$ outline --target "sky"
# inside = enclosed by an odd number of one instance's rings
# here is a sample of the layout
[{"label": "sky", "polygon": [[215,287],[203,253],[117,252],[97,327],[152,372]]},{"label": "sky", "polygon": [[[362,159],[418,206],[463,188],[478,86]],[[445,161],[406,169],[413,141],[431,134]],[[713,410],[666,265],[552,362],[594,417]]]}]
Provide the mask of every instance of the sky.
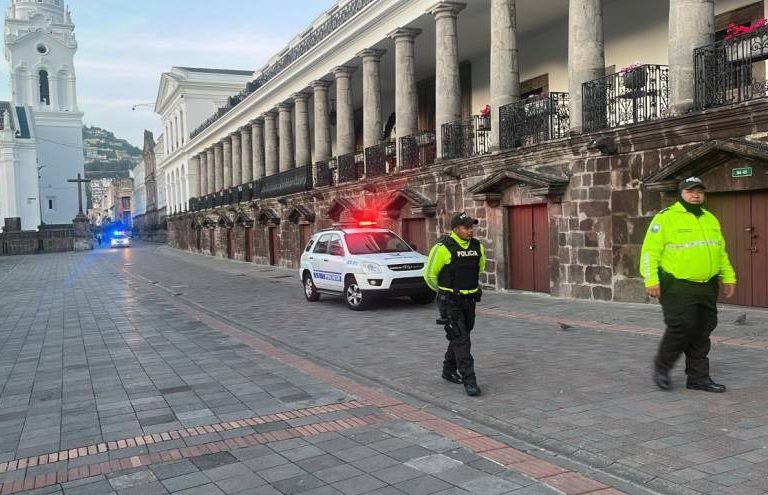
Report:
[{"label": "sky", "polygon": [[[156,139],[161,128],[159,116],[153,111],[161,74],[174,66],[184,66],[255,70],[261,67],[319,15],[333,5],[333,0],[66,0],[72,12],[78,48],[75,63],[79,109],[84,112],[84,124],[106,128],[137,146],[142,147],[144,129],[153,130]],[[7,62],[3,60],[0,65],[0,100],[9,100],[11,95],[10,80]],[[11,0],[0,0],[6,8]],[[133,105],[151,103],[134,109]]]}]

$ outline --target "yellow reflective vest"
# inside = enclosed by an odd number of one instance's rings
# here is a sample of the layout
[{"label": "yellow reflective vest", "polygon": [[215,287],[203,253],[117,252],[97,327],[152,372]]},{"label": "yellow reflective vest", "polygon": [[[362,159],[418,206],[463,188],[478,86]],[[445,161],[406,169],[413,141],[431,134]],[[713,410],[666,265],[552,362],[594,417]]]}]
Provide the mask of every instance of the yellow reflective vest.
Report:
[{"label": "yellow reflective vest", "polygon": [[702,215],[698,217],[688,211],[679,201],[655,215],[644,238],[640,259],[640,272],[644,278],[646,287],[659,285],[658,267],[677,278],[697,282],[705,282],[718,275],[723,284],[736,284],[736,275],[728,256],[719,221],[713,214],[702,208]]},{"label": "yellow reflective vest", "polygon": [[[442,242],[439,242],[431,248],[428,258],[427,264],[424,271],[424,278],[428,286],[436,292],[443,291],[448,292],[452,292],[452,288],[440,287],[438,283],[438,277],[443,268],[451,262],[451,254],[447,247],[442,244]],[[479,271],[484,272],[486,268],[486,259],[484,245],[480,243],[481,253],[479,263]],[[465,241],[458,236],[455,232],[451,232],[450,237],[458,243],[461,248],[467,249],[469,245],[469,241]],[[479,289],[471,289],[467,290],[461,290],[460,293],[465,294],[475,293]]]}]

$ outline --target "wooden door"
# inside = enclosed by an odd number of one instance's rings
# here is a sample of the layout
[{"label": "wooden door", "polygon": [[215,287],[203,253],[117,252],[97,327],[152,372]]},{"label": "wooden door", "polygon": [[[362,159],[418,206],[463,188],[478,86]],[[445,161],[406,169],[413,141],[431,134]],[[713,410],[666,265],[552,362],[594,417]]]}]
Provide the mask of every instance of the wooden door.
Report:
[{"label": "wooden door", "polygon": [[311,228],[311,224],[300,224],[299,229],[300,227],[300,232],[299,253],[298,255],[300,258],[301,254],[308,244],[312,234]]},{"label": "wooden door", "polygon": [[209,229],[209,245],[211,257],[216,255],[216,230],[214,229]]},{"label": "wooden door", "polygon": [[725,238],[730,260],[736,272],[738,282],[735,296],[730,299],[720,301],[733,304],[753,306],[768,307],[768,243],[768,190],[721,193],[707,195],[707,208],[718,217]]},{"label": "wooden door", "polygon": [[521,290],[540,292],[550,292],[549,261],[549,235],[547,205],[542,204],[511,207],[509,213],[509,288]]},{"label": "wooden door", "polygon": [[252,262],[253,258],[253,231],[252,227],[245,227],[244,232],[244,260],[247,262]]},{"label": "wooden door", "polygon": [[195,232],[196,238],[196,249],[199,253],[202,249],[202,230],[198,228]]},{"label": "wooden door", "polygon": [[234,256],[234,237],[233,228],[226,229],[227,253],[227,258],[232,259]]},{"label": "wooden door", "polygon": [[403,219],[403,229],[402,233],[405,241],[414,246],[417,251],[423,254],[428,254],[429,245],[427,245],[426,226],[426,220],[422,218],[416,218],[412,219]]},{"label": "wooden door", "polygon": [[277,264],[277,259],[278,247],[277,238],[276,227],[268,227],[268,240],[269,260],[269,264],[273,266]]}]

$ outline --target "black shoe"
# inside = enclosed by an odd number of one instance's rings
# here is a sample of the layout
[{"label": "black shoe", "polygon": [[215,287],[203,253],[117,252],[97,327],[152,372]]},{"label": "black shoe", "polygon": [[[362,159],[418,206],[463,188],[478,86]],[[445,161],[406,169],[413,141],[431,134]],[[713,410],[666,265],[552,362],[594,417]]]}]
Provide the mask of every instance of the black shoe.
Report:
[{"label": "black shoe", "polygon": [[686,386],[687,389],[704,391],[708,392],[717,393],[724,393],[726,390],[726,386],[721,384],[716,383],[709,377],[701,380],[692,381],[688,379]]},{"label": "black shoe", "polygon": [[655,367],[653,374],[653,381],[660,389],[665,390],[671,390],[672,386],[668,371],[657,367]]},{"label": "black shoe", "polygon": [[449,372],[448,372],[444,370],[442,373],[442,378],[448,381],[456,384],[460,384],[462,383],[462,379],[460,375],[459,375],[457,371]]},{"label": "black shoe", "polygon": [[477,396],[481,394],[481,390],[480,389],[476,383],[464,383],[465,390],[468,396]]}]

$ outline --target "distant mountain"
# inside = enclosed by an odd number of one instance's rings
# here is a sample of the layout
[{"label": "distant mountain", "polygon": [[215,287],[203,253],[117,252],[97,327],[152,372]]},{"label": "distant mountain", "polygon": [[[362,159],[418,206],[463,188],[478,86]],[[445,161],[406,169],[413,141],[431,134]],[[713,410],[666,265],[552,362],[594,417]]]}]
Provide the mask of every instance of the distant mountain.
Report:
[{"label": "distant mountain", "polygon": [[129,172],[141,158],[142,150],[123,139],[118,138],[110,131],[97,127],[83,126],[83,141],[85,168],[85,177],[94,180],[87,189],[88,209],[92,204],[91,197],[93,188],[102,189],[107,182],[102,179],[129,178]]}]

